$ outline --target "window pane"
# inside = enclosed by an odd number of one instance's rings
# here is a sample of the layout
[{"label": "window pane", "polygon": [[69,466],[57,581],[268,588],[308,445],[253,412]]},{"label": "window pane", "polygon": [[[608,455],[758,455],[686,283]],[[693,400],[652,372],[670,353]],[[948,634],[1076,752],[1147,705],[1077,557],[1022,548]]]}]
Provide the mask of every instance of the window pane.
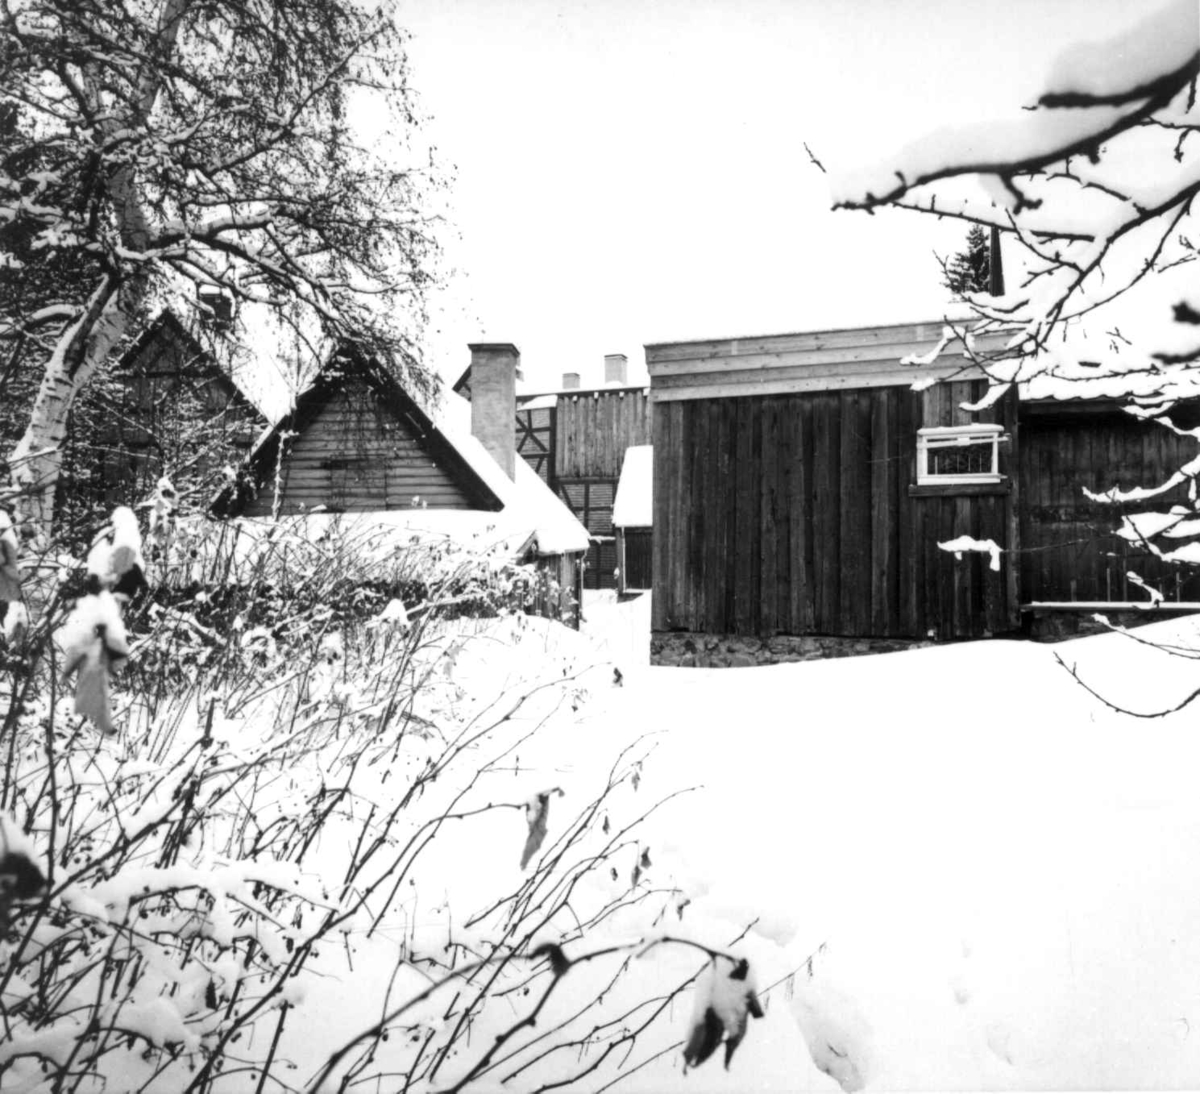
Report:
[{"label": "window pane", "polygon": [[990,439],[983,443],[938,447],[930,447],[928,454],[929,473],[933,475],[951,475],[990,474],[992,470],[992,460],[993,444]]}]

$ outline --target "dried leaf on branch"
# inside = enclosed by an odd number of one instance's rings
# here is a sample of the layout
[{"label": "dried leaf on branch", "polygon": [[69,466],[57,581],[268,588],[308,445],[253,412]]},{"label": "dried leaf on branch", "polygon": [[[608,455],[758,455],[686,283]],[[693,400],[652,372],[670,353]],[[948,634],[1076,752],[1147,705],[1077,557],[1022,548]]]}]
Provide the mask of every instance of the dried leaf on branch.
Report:
[{"label": "dried leaf on branch", "polygon": [[546,836],[549,806],[552,795],[564,796],[564,791],[557,786],[532,796],[525,804],[525,809],[528,832],[520,863],[521,869],[525,869],[532,858],[540,848]]}]

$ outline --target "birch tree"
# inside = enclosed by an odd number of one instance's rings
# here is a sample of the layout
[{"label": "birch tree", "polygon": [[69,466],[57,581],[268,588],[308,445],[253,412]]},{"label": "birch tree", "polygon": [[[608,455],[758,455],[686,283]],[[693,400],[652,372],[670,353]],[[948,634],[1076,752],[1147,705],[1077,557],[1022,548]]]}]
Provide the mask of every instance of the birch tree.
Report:
[{"label": "birch tree", "polygon": [[0,91],[7,140],[0,171],[0,272],[39,291],[5,292],[0,308],[1,376],[40,376],[29,422],[7,463],[23,518],[42,529],[49,527],[67,420],[74,399],[105,360],[167,299],[203,310],[198,289],[217,290],[247,312],[267,312],[314,354],[327,342],[350,336],[390,366],[420,378],[415,346],[438,248],[424,209],[437,181],[417,144],[402,35],[388,10],[370,11],[350,0],[5,0],[2,10],[4,75]]},{"label": "birch tree", "polygon": [[[1200,67],[1200,10],[1194,0],[1159,1],[1139,24],[1107,40],[1079,42],[1063,52],[1049,70],[1037,101],[1016,121],[968,126],[934,131],[866,170],[846,173],[833,182],[834,207],[858,211],[890,206],[1000,229],[1005,238],[1005,294],[967,293],[980,329],[1011,330],[1006,349],[980,361],[991,379],[990,402],[1014,384],[1036,384],[1039,396],[1078,395],[1083,383],[1118,376],[1131,412],[1200,439],[1200,429],[1184,429],[1171,417],[1180,399],[1200,396],[1200,287],[1194,205],[1200,189],[1200,107],[1196,101]],[[1200,532],[1194,513],[1143,514],[1142,527],[1122,529],[1169,561],[1200,561],[1200,540],[1180,548],[1179,535]],[[1192,509],[1197,505],[1198,458],[1164,482],[1092,495],[1092,501],[1142,501],[1189,484]],[[1170,551],[1160,551],[1149,542],[1162,533],[1177,539]]]}]

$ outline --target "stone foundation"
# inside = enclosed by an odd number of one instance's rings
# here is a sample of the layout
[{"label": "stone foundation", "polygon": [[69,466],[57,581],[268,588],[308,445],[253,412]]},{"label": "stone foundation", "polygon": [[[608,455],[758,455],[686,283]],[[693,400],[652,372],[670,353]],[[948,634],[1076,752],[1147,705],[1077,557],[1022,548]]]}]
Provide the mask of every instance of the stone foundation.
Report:
[{"label": "stone foundation", "polygon": [[1024,623],[1024,633],[1033,640],[1043,642],[1055,642],[1088,635],[1108,632],[1109,628],[1093,619],[1094,614],[1104,614],[1112,625],[1124,628],[1132,628],[1188,614],[1175,611],[1136,610],[1094,611],[1069,611],[1045,609],[1027,612]]},{"label": "stone foundation", "polygon": [[933,645],[931,641],[887,638],[853,638],[822,636],[777,636],[769,638],[732,635],[713,635],[690,632],[654,632],[651,636],[651,665],[690,667],[743,667],[890,652]]}]

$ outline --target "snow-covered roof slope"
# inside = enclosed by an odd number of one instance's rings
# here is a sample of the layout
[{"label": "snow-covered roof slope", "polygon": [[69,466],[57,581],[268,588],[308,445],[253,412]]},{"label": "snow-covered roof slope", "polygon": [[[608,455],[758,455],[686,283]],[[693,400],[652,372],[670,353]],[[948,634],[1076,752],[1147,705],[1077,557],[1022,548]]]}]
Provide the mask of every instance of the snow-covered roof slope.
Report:
[{"label": "snow-covered roof slope", "polygon": [[[449,466],[454,466],[477,507],[454,511],[424,508],[417,496],[412,507],[371,509],[356,504],[354,514],[327,513],[322,505],[306,511],[317,527],[333,516],[363,524],[425,533],[475,547],[500,548],[519,554],[528,549],[545,556],[587,551],[591,539],[585,527],[521,457],[516,458],[512,480],[472,434],[470,403],[458,394],[446,393],[437,407],[420,407],[393,377],[371,362],[348,355],[330,361],[298,397],[293,411],[267,430],[250,453],[250,478],[257,482],[259,490],[268,489],[266,478],[273,474],[283,435],[303,433],[336,388],[350,376],[358,376],[377,392],[385,406],[402,415]],[[250,496],[240,484],[232,483],[213,502],[213,511],[220,515],[244,514]]]},{"label": "snow-covered roof slope", "polygon": [[631,446],[625,453],[613,508],[613,523],[615,527],[650,527],[653,522],[653,446]]},{"label": "snow-covered roof slope", "polygon": [[472,435],[470,425],[470,403],[460,395],[446,392],[440,405],[430,415],[435,425],[471,467],[503,503],[503,512],[486,514],[499,527],[508,526],[516,537],[522,529],[533,536],[536,552],[545,555],[585,551],[591,542],[586,528],[523,459],[516,457],[514,479],[510,479],[478,440]]}]

